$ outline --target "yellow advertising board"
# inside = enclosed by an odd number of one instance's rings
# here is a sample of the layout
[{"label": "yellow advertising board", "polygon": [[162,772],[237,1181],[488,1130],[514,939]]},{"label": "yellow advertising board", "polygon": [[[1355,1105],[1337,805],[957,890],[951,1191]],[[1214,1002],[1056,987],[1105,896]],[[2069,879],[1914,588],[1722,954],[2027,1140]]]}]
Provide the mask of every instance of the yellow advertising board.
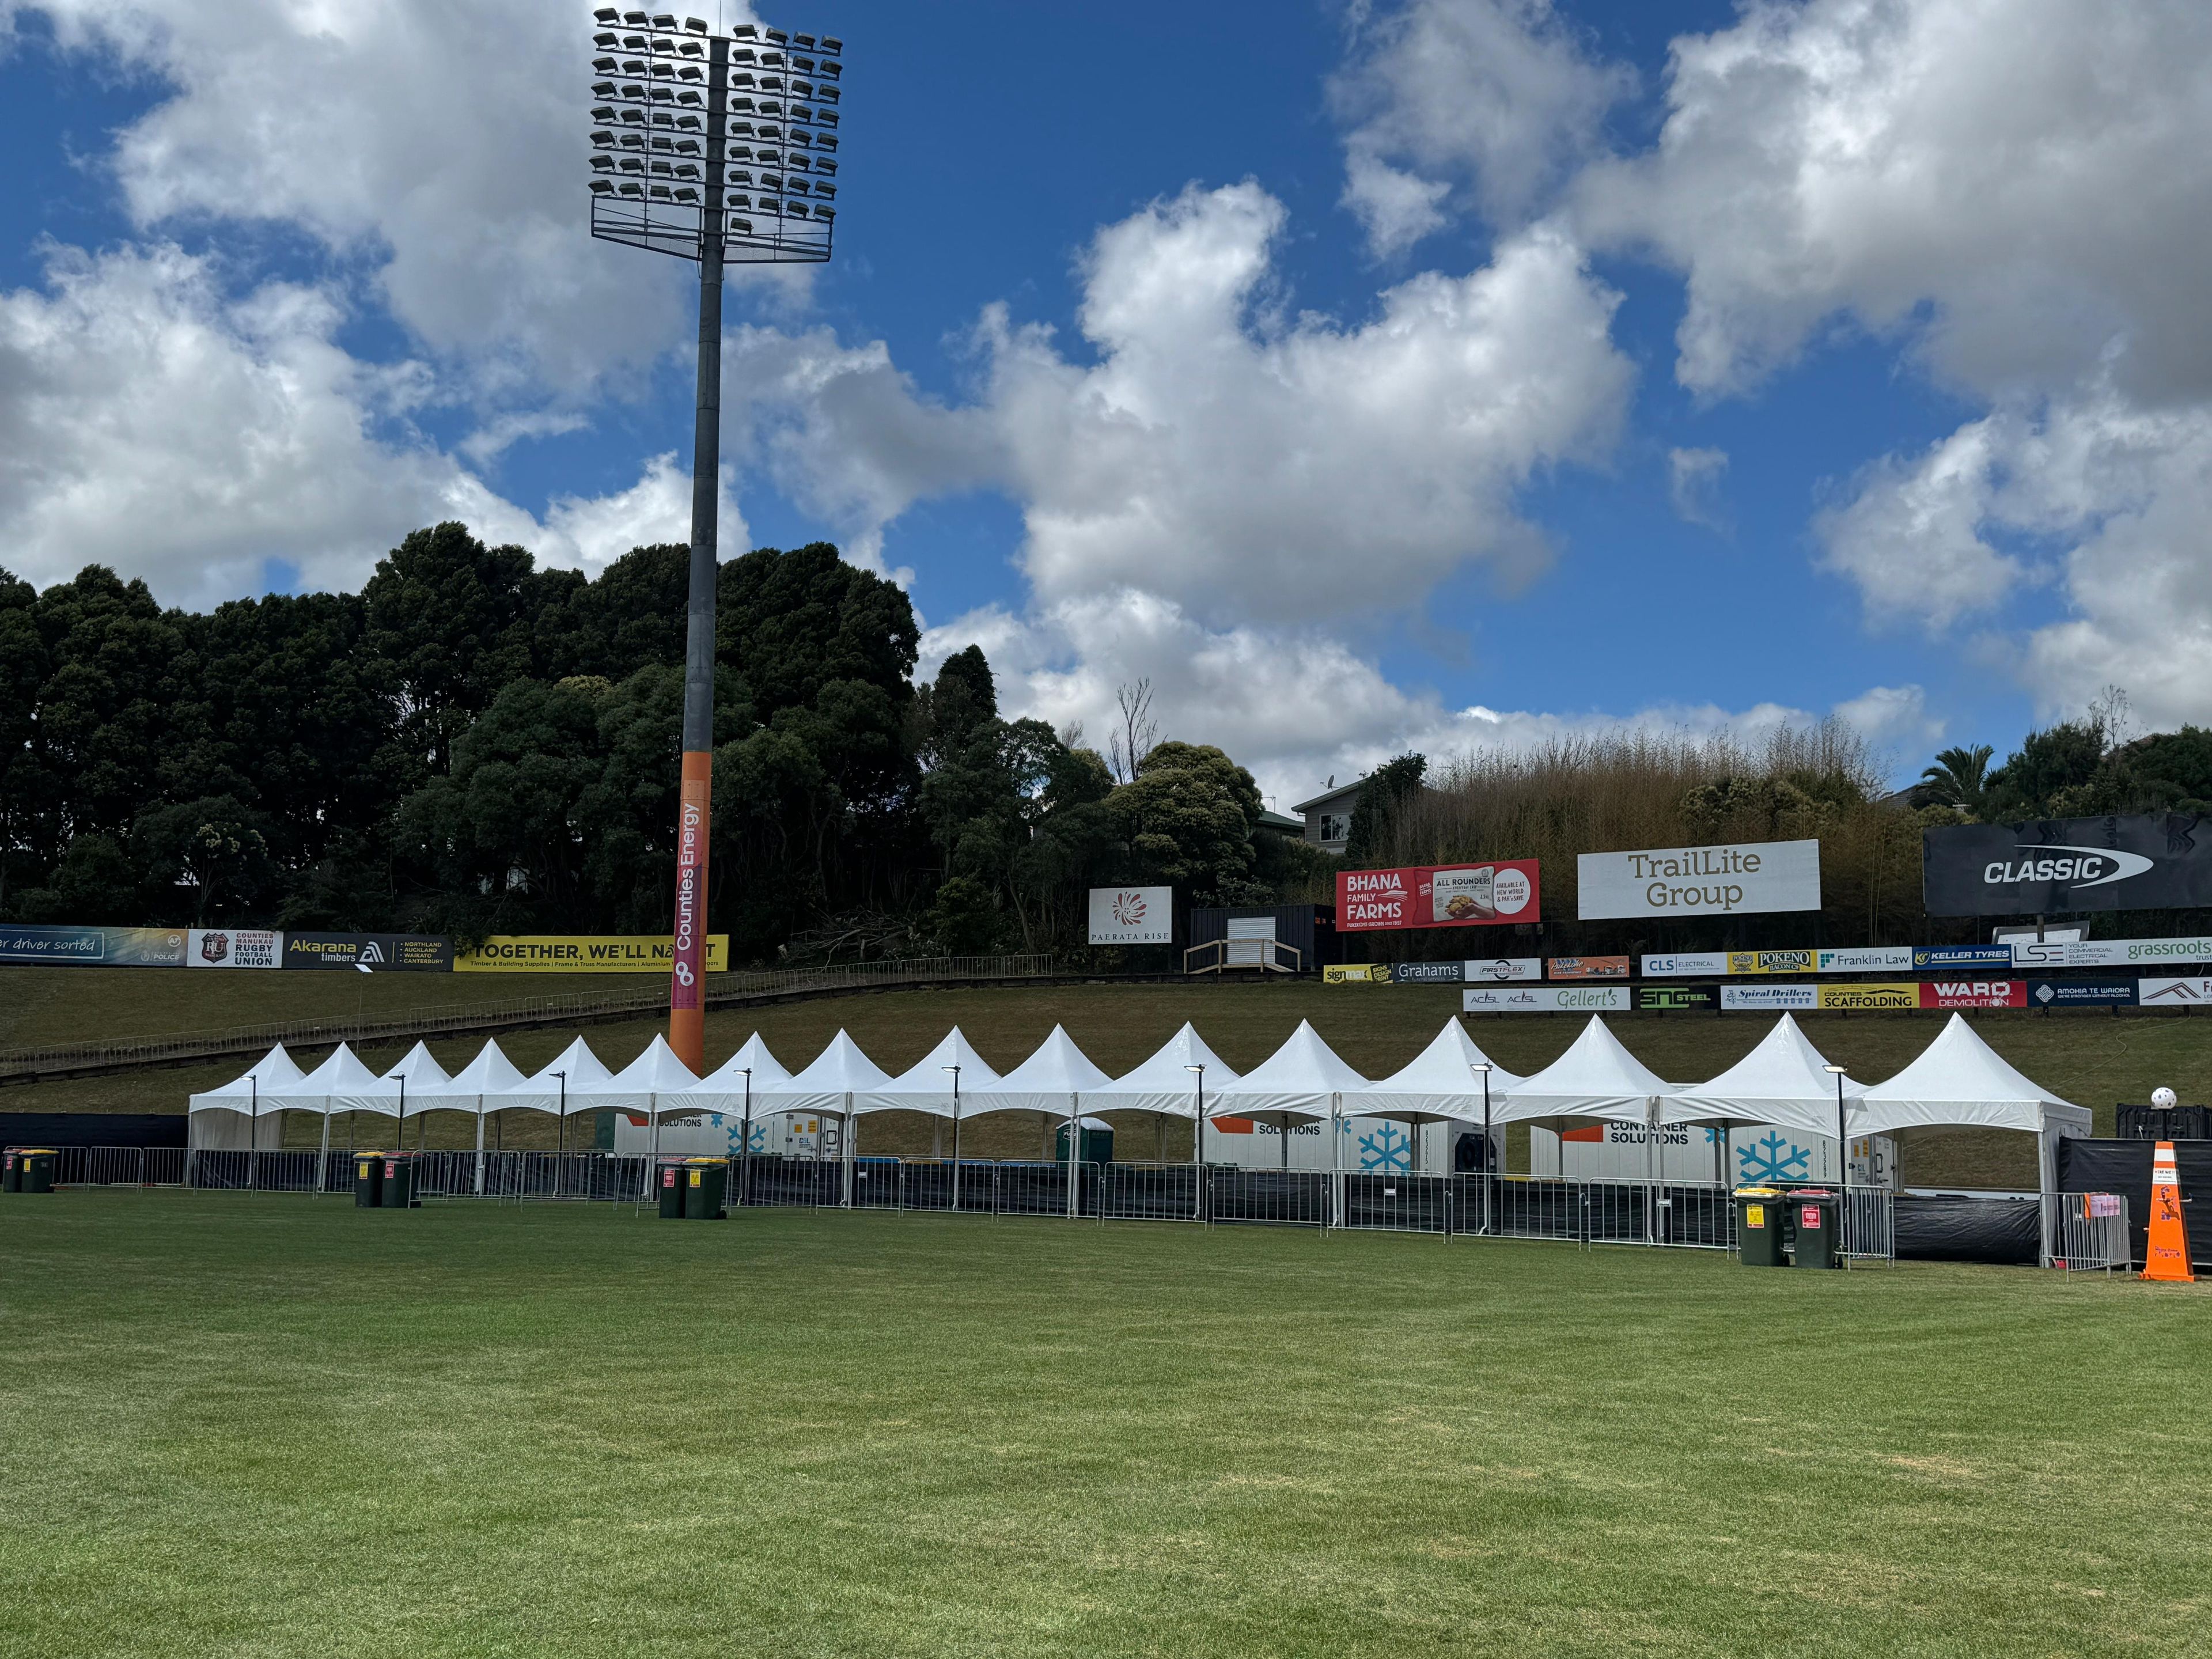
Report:
[{"label": "yellow advertising board", "polygon": [[[474,948],[454,951],[453,970],[459,972],[563,974],[571,973],[650,973],[665,975],[673,970],[672,941],[669,935],[643,936],[492,936]],[[713,973],[728,970],[728,935],[713,933],[708,937],[707,971]]]},{"label": "yellow advertising board", "polygon": [[1851,1011],[1917,1009],[1920,1006],[1920,986],[1916,982],[1886,983],[1829,983],[1818,986],[1818,1006],[1823,1011]]},{"label": "yellow advertising board", "polygon": [[1812,950],[1769,950],[1748,951],[1734,951],[1728,953],[1727,973],[1730,975],[1788,974],[1808,974],[1816,970],[1818,952]]},{"label": "yellow advertising board", "polygon": [[1387,963],[1363,964],[1326,965],[1323,969],[1323,981],[1327,984],[1373,984],[1388,985],[1393,982],[1390,965]]}]

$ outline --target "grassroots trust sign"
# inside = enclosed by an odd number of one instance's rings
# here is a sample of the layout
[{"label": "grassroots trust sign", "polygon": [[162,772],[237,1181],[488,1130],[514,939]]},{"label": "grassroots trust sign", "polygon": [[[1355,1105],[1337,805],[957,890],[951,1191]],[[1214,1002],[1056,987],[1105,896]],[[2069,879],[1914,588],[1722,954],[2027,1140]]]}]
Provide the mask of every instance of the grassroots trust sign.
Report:
[{"label": "grassroots trust sign", "polygon": [[1587,920],[1808,911],[1821,908],[1818,842],[1810,840],[1583,854],[1578,857],[1578,915]]}]

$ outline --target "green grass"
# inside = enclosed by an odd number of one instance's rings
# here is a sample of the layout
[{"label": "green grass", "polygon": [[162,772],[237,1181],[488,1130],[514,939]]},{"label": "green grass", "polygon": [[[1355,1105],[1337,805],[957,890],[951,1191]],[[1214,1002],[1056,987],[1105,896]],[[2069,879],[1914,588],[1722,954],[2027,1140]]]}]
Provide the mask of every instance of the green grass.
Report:
[{"label": "green grass", "polygon": [[[1023,1059],[1060,1023],[1109,1072],[1133,1066],[1190,1019],[1228,1063],[1241,1070],[1258,1063],[1305,1018],[1355,1066],[1379,1077],[1409,1060],[1460,1006],[1455,988],[1331,988],[1313,984],[1023,987],[875,993],[775,1005],[709,1017],[708,1061],[719,1064],[757,1028],[795,1070],[844,1026],[879,1063],[896,1072],[918,1060],[956,1023],[1000,1069]],[[2018,1012],[1976,1015],[1977,1028],[2013,1063],[2058,1094],[2094,1109],[2102,1133],[2111,1133],[2115,1102],[2148,1100],[2152,1087],[2168,1083],[2186,1100],[2212,1099],[2212,1030],[2192,1016]],[[1670,1080],[1701,1081],[1731,1066],[1771,1028],[1769,1016],[1665,1015],[1615,1018],[1612,1026],[1632,1051]],[[0,1091],[0,1110],[180,1111],[190,1092],[230,1080],[243,1066],[234,1060]],[[1919,1131],[1905,1138],[1905,1176],[1914,1184],[2032,1188],[2036,1169],[2029,1137],[1984,1132]],[[1888,1078],[1932,1040],[1947,1015],[1833,1014],[1802,1017],[1809,1037],[1865,1083]],[[1566,1016],[1497,1016],[1470,1023],[1477,1040],[1502,1066],[1527,1073],[1551,1062],[1582,1029],[1583,1021]],[[904,1114],[885,1114],[866,1123],[863,1147],[880,1152],[928,1152],[930,1125]],[[657,1019],[586,1027],[593,1048],[612,1066],[632,1059],[663,1026]],[[978,1156],[1031,1156],[1038,1145],[1034,1124],[1004,1119],[976,1128]],[[526,1069],[546,1064],[574,1033],[544,1030],[501,1036],[501,1046]],[[138,973],[137,980],[346,981],[365,975]],[[532,1114],[513,1114],[507,1145],[551,1143],[551,1126]],[[475,1054],[481,1037],[438,1039],[431,1048],[451,1068]],[[1,992],[30,975],[83,981],[97,970],[12,969],[0,981]],[[432,1122],[432,1144],[459,1144],[474,1128],[457,1117]],[[386,975],[380,982],[493,980],[506,994],[518,976]],[[1150,1121],[1130,1125],[1133,1146],[1154,1148]],[[378,1066],[397,1060],[404,1044],[363,1051]],[[126,1024],[142,1018],[126,997],[111,1018]],[[106,1006],[87,1002],[99,1022],[111,1022]],[[1170,1127],[1168,1153],[1187,1146]],[[539,988],[568,981],[520,975]]]},{"label": "green grass", "polygon": [[611,1208],[435,1206],[404,1216],[279,1196],[68,1194],[0,1205],[0,1654],[1203,1656],[2168,1654],[2212,1648],[2212,1446],[2197,1430],[2212,1333],[2203,1291],[1934,1265],[1824,1275],[1749,1273],[1716,1255],[1370,1236],[778,1211],[677,1227]]}]

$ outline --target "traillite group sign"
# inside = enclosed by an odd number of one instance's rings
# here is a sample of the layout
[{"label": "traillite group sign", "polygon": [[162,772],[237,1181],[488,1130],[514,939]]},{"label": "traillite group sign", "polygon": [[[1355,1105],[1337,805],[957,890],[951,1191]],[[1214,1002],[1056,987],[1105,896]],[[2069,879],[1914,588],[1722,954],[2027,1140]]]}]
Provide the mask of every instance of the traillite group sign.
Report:
[{"label": "traillite group sign", "polygon": [[1578,855],[1578,915],[1583,919],[1644,918],[1818,910],[1821,905],[1818,840],[1809,840],[1585,854]]},{"label": "traillite group sign", "polygon": [[2027,915],[2141,908],[2192,908],[2212,906],[2212,824],[2197,815],[2175,813],[2050,820],[2008,825],[1976,825],[1923,830],[1923,901],[1929,915]]}]

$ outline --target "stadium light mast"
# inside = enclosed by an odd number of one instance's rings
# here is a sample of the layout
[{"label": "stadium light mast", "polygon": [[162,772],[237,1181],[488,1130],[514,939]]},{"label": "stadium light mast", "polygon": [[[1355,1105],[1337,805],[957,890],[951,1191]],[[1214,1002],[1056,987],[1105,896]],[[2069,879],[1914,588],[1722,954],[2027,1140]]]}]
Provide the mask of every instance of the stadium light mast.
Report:
[{"label": "stadium light mast", "polygon": [[703,1009],[716,626],[721,311],[726,264],[819,264],[830,259],[835,224],[843,41],[741,22],[721,33],[697,19],[604,7],[594,11],[590,225],[592,236],[694,261],[699,267],[699,329],[686,655],[669,1045],[695,1073],[703,1073]]}]

